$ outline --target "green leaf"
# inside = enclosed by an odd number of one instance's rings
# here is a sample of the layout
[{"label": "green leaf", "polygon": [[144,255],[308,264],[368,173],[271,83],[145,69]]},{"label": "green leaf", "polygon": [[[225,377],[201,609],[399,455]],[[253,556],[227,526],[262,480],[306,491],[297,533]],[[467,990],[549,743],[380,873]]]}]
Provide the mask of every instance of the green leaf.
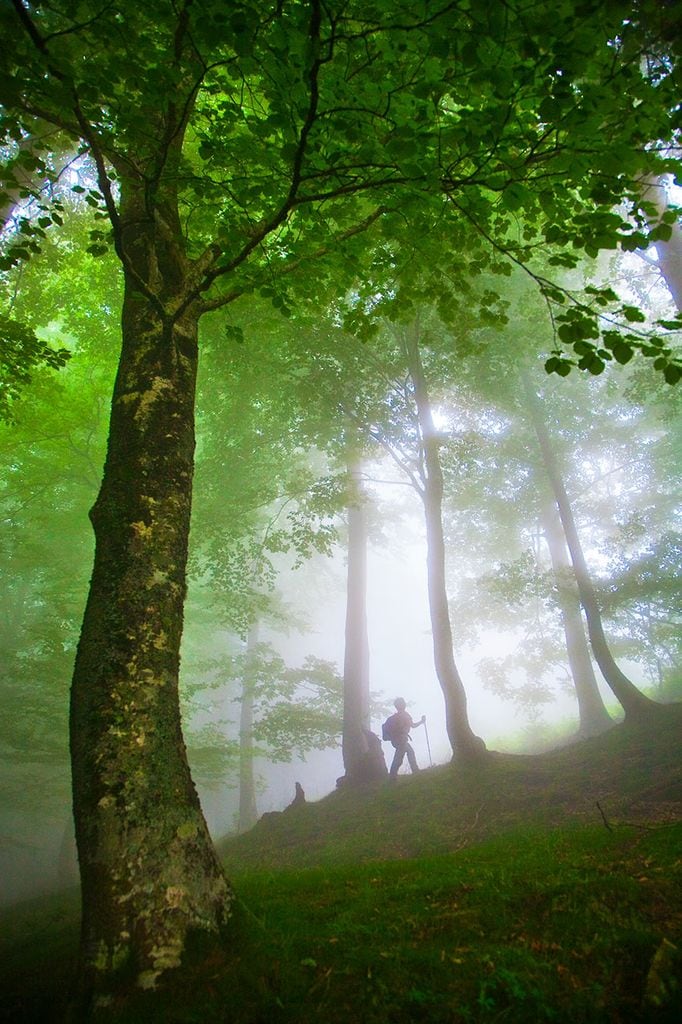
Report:
[{"label": "green leaf", "polygon": [[594,346],[588,342],[584,341],[577,341],[573,346],[574,351],[579,355],[583,356],[588,354],[594,351]]},{"label": "green leaf", "polygon": [[651,242],[661,241],[668,242],[672,236],[673,229],[671,224],[661,223],[652,229],[649,234],[649,238]]},{"label": "green leaf", "polygon": [[615,342],[614,341],[612,349],[614,358],[619,364],[623,365],[629,362],[632,358],[634,354],[633,348],[622,340],[619,341]]}]

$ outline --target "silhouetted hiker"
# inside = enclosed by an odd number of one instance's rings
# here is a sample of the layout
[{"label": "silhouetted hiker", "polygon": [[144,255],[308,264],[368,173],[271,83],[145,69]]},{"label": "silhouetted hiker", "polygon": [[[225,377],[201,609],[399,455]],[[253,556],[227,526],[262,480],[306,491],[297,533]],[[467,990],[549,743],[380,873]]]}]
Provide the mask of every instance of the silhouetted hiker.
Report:
[{"label": "silhouetted hiker", "polygon": [[390,741],[396,751],[389,771],[389,778],[395,779],[406,755],[412,772],[419,771],[414,751],[409,742],[409,735],[410,729],[426,723],[424,715],[419,722],[414,722],[411,716],[406,710],[406,701],[402,698],[397,698],[394,703],[397,712],[390,716],[383,725],[382,734],[384,739]]}]

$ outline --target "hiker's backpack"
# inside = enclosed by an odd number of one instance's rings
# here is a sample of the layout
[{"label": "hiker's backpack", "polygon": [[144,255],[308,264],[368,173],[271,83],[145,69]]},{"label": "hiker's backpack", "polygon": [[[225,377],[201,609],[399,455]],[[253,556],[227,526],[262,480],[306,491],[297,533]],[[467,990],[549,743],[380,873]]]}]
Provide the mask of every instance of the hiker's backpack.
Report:
[{"label": "hiker's backpack", "polygon": [[385,741],[393,741],[394,737],[394,730],[396,722],[397,714],[392,714],[382,725],[382,739]]}]

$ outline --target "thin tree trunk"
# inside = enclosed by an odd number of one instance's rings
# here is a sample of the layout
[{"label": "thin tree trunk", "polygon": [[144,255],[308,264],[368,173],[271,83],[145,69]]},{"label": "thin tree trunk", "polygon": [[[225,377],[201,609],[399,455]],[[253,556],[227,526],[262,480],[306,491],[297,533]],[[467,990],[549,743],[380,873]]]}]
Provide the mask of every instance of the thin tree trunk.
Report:
[{"label": "thin tree trunk", "polygon": [[369,650],[367,616],[367,520],[359,457],[351,457],[348,466],[349,491],[348,524],[347,598],[345,627],[344,694],[342,753],[346,778],[351,780],[358,775],[358,768],[368,749],[364,730],[369,729]]},{"label": "thin tree trunk", "polygon": [[423,491],[421,495],[424,504],[427,547],[427,571],[429,604],[432,632],[435,670],[445,699],[446,727],[455,760],[465,761],[477,759],[485,752],[485,743],[472,731],[468,717],[466,692],[455,662],[445,574],[445,547],[442,520],[443,480],[440,460],[438,435],[435,429],[419,346],[419,327],[415,324],[412,329],[405,332],[405,343],[409,372],[413,383],[423,454]]},{"label": "thin tree trunk", "polygon": [[247,639],[245,671],[242,682],[242,688],[239,729],[239,833],[247,831],[256,823],[258,817],[253,760],[253,726],[255,669],[254,660],[256,646],[258,642],[259,628],[258,623],[254,623],[250,628]]},{"label": "thin tree trunk", "polygon": [[197,315],[191,307],[175,323],[166,311],[177,307],[187,276],[180,247],[156,236],[141,197],[126,198],[124,182],[121,216],[127,253],[141,280],[152,281],[160,302],[150,303],[126,274],[122,326],[122,352],[114,390],[107,456],[101,488],[91,514],[96,539],[94,566],[74,670],[70,722],[74,810],[83,902],[80,990],[87,1007],[105,1002],[123,970],[143,988],[153,987],[161,973],[180,964],[191,933],[219,935],[230,915],[232,895],[213,847],[190,774],[181,730],[178,683],[194,453],[194,398],[197,363]]},{"label": "thin tree trunk", "polygon": [[585,635],[580,607],[580,599],[564,536],[554,503],[543,506],[542,521],[556,582],[560,611],[566,642],[566,649],[579,709],[579,735],[587,737],[601,734],[613,725],[600,694]]},{"label": "thin tree trunk", "polygon": [[[677,219],[671,226],[671,238],[666,241],[661,240],[656,242],[655,246],[658,258],[658,265],[662,276],[678,311],[682,311],[682,224]],[[666,191],[662,179],[653,177],[647,177],[644,182],[642,189],[642,198],[656,206],[658,216],[650,219],[656,222],[667,210],[669,205]]]},{"label": "thin tree trunk", "polygon": [[596,661],[605,680],[624,709],[626,719],[637,719],[657,705],[642,694],[619,668],[612,655],[604,633],[600,609],[579,538],[570,503],[554,453],[550,437],[543,418],[540,404],[525,376],[523,381],[526,397],[526,402],[541,452],[543,463],[553,490],[576,578],[580,599],[586,618],[589,638]]}]

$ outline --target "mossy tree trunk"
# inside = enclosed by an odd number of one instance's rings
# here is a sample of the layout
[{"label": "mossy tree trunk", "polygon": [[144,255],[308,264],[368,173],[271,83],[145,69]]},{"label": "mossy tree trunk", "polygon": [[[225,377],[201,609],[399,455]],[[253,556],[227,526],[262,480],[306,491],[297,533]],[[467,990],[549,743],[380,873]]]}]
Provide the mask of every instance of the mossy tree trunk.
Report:
[{"label": "mossy tree trunk", "polygon": [[446,727],[454,758],[459,761],[475,761],[485,753],[485,743],[473,731],[469,722],[465,688],[455,662],[445,573],[445,547],[442,518],[443,478],[439,448],[440,441],[434,424],[428,389],[419,347],[419,325],[415,325],[404,333],[405,348],[415,399],[421,443],[422,479],[421,497],[424,504],[427,547],[427,569],[428,591],[435,669],[445,699]]},{"label": "mossy tree trunk", "polygon": [[179,965],[192,932],[219,934],[230,914],[231,891],[219,865],[190,775],[181,729],[178,691],[179,659],[192,488],[198,314],[191,304],[178,316],[189,290],[187,269],[171,195],[165,207],[163,230],[150,218],[142,194],[122,184],[121,235],[127,256],[122,324],[122,351],[113,397],[108,448],[101,489],[91,513],[96,540],[94,566],[73,676],[70,724],[74,809],[83,901],[80,984],[81,999],[93,1006],[104,1003],[123,970],[142,987],[153,987],[161,972]]}]

